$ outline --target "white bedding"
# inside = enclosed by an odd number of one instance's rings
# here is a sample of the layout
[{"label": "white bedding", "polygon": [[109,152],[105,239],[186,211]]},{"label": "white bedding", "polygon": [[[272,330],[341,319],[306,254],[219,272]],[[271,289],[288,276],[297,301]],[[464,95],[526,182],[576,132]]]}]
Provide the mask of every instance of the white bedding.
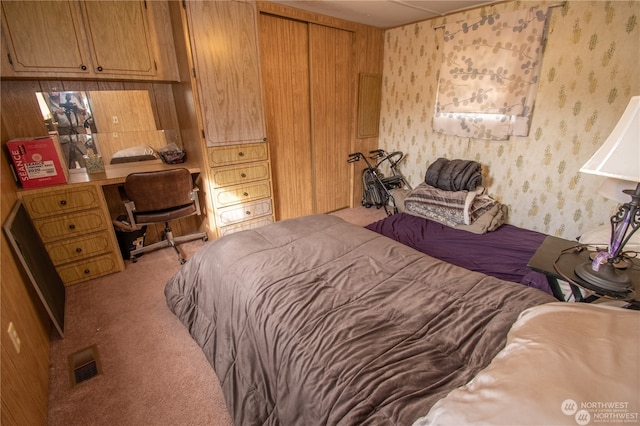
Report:
[{"label": "white bedding", "polygon": [[433,406],[426,416],[417,420],[413,426],[440,425],[539,425],[638,424],[640,408],[640,312],[602,305],[558,302],[533,307],[523,312],[510,330],[505,348],[471,382],[451,392]]}]

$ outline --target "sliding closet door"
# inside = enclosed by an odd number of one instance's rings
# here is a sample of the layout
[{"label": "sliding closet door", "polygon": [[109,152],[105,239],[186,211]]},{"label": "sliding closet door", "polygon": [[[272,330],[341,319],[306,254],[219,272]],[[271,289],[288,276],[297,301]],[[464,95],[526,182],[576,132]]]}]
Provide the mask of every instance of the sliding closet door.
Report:
[{"label": "sliding closet door", "polygon": [[352,68],[353,47],[352,32],[309,23],[310,47],[312,131],[312,149],[314,171],[315,213],[325,213],[348,207],[350,203],[350,178],[347,160],[352,136],[353,107],[352,98]]},{"label": "sliding closet door", "polygon": [[276,219],[281,220],[313,213],[312,161],[311,146],[309,74],[308,46],[309,42],[307,24],[303,22],[262,14],[259,21],[263,83],[264,87],[267,136],[270,148],[275,204]]},{"label": "sliding closet door", "polygon": [[352,95],[353,81],[352,77],[353,35],[348,31],[261,13],[259,24],[267,135],[270,147],[275,200],[275,210],[277,221],[314,213],[325,213],[348,207],[350,200],[350,179],[347,160],[352,132],[353,106]]}]

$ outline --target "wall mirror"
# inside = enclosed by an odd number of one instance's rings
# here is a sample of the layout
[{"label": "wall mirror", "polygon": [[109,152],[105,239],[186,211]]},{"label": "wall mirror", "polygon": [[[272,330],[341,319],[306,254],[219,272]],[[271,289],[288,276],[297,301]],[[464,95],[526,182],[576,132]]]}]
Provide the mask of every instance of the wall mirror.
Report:
[{"label": "wall mirror", "polygon": [[133,161],[161,161],[156,153],[159,149],[176,142],[177,136],[175,131],[158,130],[156,124],[148,92],[144,90],[120,90],[116,91],[88,91],[40,92],[36,93],[38,103],[49,132],[58,134],[62,151],[69,169],[83,168],[83,156],[94,154],[101,155],[105,164],[112,164]]}]

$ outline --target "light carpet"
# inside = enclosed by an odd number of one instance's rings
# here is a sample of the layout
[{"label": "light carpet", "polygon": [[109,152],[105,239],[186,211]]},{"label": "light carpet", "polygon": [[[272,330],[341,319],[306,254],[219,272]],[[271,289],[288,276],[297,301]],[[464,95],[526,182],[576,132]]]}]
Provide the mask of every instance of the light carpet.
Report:
[{"label": "light carpet", "polygon": [[[232,425],[217,378],[201,350],[193,340],[184,326],[168,309],[164,296],[164,285],[181,265],[172,249],[163,249],[142,255],[136,263],[126,261],[125,271],[66,288],[65,339],[53,335],[51,346],[49,403],[49,426],[152,425],[187,425],[228,426]],[[75,386],[71,385],[68,357],[74,353],[96,344],[102,370],[101,374]],[[383,209],[357,207],[332,213],[351,223],[363,226],[386,217]],[[180,246],[188,258],[206,243],[195,241]]]},{"label": "light carpet", "polygon": [[[164,249],[142,255],[136,263],[127,262],[125,271],[67,288],[65,338],[53,337],[51,348],[49,416],[49,425],[199,425],[226,426],[232,424],[225,406],[218,380],[201,350],[191,338],[186,329],[168,309],[163,294],[165,283],[179,268],[179,261],[172,249]],[[72,388],[69,372],[68,358],[70,354],[96,344],[103,373]],[[181,244],[184,254],[190,255],[203,245],[202,241]]]}]

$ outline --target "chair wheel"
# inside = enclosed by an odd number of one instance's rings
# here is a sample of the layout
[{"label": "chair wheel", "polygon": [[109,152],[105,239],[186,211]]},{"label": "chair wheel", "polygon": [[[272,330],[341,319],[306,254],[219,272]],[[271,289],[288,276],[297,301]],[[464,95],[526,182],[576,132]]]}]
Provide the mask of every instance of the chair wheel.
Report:
[{"label": "chair wheel", "polygon": [[131,259],[132,263],[136,263],[137,261],[137,256],[132,256]]}]

